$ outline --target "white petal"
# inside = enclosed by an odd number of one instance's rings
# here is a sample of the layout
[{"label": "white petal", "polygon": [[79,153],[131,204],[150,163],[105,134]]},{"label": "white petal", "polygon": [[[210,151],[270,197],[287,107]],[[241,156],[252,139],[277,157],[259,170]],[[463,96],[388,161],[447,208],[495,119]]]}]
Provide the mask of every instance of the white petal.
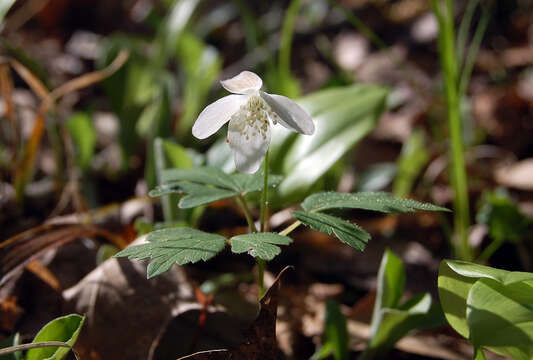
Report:
[{"label": "white petal", "polygon": [[310,115],[296,103],[292,100],[284,96],[272,94],[268,94],[264,92],[260,92],[261,96],[273,110],[277,113],[280,118],[280,124],[287,128],[306,135],[312,135],[315,130],[315,125]]},{"label": "white petal", "polygon": [[224,80],[220,82],[223,87],[230,92],[238,94],[248,94],[252,92],[257,91],[261,88],[262,84],[262,80],[259,76],[252,72],[248,71],[244,71],[230,79]]},{"label": "white petal", "polygon": [[192,128],[192,134],[197,138],[204,139],[210,136],[220,129],[231,117],[234,113],[238,111],[241,105],[245,104],[247,100],[247,96],[241,95],[228,95],[207,106],[199,115]]},{"label": "white petal", "polygon": [[264,135],[252,129],[248,128],[248,140],[244,134],[243,136],[242,125],[238,122],[246,120],[232,119],[229,124],[228,129],[228,138],[230,147],[233,151],[235,164],[238,171],[245,173],[252,174],[256,172],[260,167],[270,143],[271,138],[270,125],[269,123],[264,134]]}]

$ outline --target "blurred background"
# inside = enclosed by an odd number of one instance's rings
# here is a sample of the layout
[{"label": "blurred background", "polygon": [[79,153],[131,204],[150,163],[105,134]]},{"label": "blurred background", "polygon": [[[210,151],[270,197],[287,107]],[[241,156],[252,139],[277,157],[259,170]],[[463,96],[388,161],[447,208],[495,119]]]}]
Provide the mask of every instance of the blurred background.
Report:
[{"label": "blurred background", "polygon": [[[203,107],[227,94],[218,83],[247,69],[261,75],[266,91],[295,99],[314,117],[318,133],[310,139],[280,130],[274,133],[271,156],[272,171],[285,177],[270,199],[271,229],[281,229],[291,218],[285,209],[314,191],[386,191],[453,208],[449,152],[448,109],[438,47],[439,24],[428,0],[294,0],[290,1],[140,0],[0,0],[1,37],[0,42],[0,240],[0,339],[18,331],[30,338],[44,323],[68,311],[87,312],[86,334],[80,338],[82,359],[166,359],[193,352],[197,343],[180,346],[173,343],[195,319],[179,318],[184,305],[202,303],[193,290],[227,272],[246,284],[226,286],[215,302],[238,308],[254,285],[240,275],[251,272],[253,262],[226,252],[211,262],[176,270],[163,280],[146,281],[142,269],[104,266],[105,260],[143,234],[164,226],[186,225],[228,235],[247,231],[242,212],[231,202],[223,200],[193,212],[176,208],[177,195],[154,200],[146,194],[161,182],[162,169],[212,165],[231,173],[235,169],[223,130],[202,142],[192,137],[191,127]],[[461,70],[458,107],[463,128],[462,138],[468,183],[468,241],[479,262],[509,270],[533,271],[532,245],[533,189],[533,4],[531,0],[454,1],[456,54]],[[377,269],[385,247],[397,252],[407,265],[407,293],[428,292],[437,300],[436,283],[439,260],[455,256],[453,242],[453,215],[431,214],[380,216],[355,211],[349,215],[374,236],[364,253],[357,252],[324,235],[302,229],[295,233],[295,243],[268,266],[275,275],[286,265],[296,265],[283,288],[278,329],[281,350],[287,358],[309,358],[322,337],[324,299],[336,297],[350,318],[367,323],[371,315]],[[448,328],[439,328],[421,343],[395,351],[391,359],[466,358],[469,347]],[[109,282],[134,295],[126,299],[87,285],[95,281]],[[245,325],[254,312],[253,305],[246,314],[233,314]],[[218,339],[212,332],[211,344],[232,344],[231,339]],[[216,318],[210,323],[225,329],[227,319]],[[126,281],[118,275],[122,270],[136,275]],[[352,351],[360,351],[363,341],[353,341]],[[116,349],[126,342],[131,349]],[[458,352],[444,355],[447,348]]]}]

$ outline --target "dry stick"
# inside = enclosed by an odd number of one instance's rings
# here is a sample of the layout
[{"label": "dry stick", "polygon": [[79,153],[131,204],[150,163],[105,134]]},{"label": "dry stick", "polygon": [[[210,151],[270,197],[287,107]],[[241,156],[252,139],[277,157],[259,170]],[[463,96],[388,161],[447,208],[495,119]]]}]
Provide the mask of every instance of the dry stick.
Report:
[{"label": "dry stick", "polygon": [[[72,223],[46,223],[30,229],[29,229],[10,238],[0,243],[0,249],[5,248],[9,245],[17,241],[22,238],[33,236],[33,237],[38,236],[40,232],[43,232],[64,226],[69,225],[76,225]],[[100,236],[106,239],[121,249],[125,248],[128,244],[119,236],[105,229],[93,226],[90,226],[89,230],[91,231],[90,234],[96,236]]]},{"label": "dry stick", "polygon": [[51,347],[63,347],[68,348],[74,352],[75,358],[79,360],[79,356],[72,346],[64,342],[56,341],[49,341],[45,342],[42,342],[25,344],[8,347],[9,348],[0,349],[0,356],[1,356],[17,352],[18,351],[22,351],[36,348]]},{"label": "dry stick", "polygon": [[83,75],[68,82],[48,93],[39,81],[35,82],[35,76],[27,77],[33,81],[27,83],[33,88],[38,89],[38,96],[45,96],[39,108],[33,130],[29,141],[25,149],[21,163],[17,167],[15,175],[15,184],[18,202],[22,201],[24,187],[30,176],[30,172],[35,162],[36,154],[44,132],[45,124],[45,116],[51,106],[59,99],[63,96],[69,93],[83,88],[103,80],[111,75],[115,72],[125,63],[129,56],[129,51],[121,50],[117,56],[109,66],[101,70],[95,71],[91,73]]},{"label": "dry stick", "polygon": [[12,78],[9,71],[9,68],[5,62],[0,63],[0,88],[2,97],[6,105],[6,115],[10,122],[12,130],[12,156],[14,159],[17,150],[19,138],[18,129],[15,115],[13,102],[12,95],[13,85]]},{"label": "dry stick", "polygon": [[49,91],[46,87],[40,80],[40,79],[30,72],[31,71],[18,61],[14,59],[10,59],[9,62],[11,66],[17,73],[26,83],[31,89],[41,100],[46,100],[49,96]]},{"label": "dry stick", "polygon": [[31,0],[26,2],[7,19],[6,20],[6,29],[10,32],[14,32],[28,21],[35,15],[42,10],[49,1],[50,0]]}]

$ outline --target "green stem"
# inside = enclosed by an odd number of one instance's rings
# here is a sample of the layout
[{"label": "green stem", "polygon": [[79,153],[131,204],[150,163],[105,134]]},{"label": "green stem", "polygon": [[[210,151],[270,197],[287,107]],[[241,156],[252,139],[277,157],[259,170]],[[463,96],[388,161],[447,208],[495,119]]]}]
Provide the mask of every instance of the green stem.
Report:
[{"label": "green stem", "polygon": [[262,196],[261,204],[260,225],[260,231],[264,233],[266,226],[266,216],[268,200],[268,169],[269,151],[267,150],[264,161],[264,180]]},{"label": "green stem", "polygon": [[463,98],[466,92],[474,66],[476,58],[490,18],[489,4],[485,7],[483,7],[482,14],[473,36],[470,48],[466,57],[464,66],[459,82],[459,99]]},{"label": "green stem", "polygon": [[280,49],[279,56],[279,73],[283,76],[288,76],[290,73],[290,69],[291,47],[294,29],[294,25],[301,5],[301,0],[292,0],[287,10],[284,21],[282,29]]},{"label": "green stem", "polygon": [[[262,195],[261,201],[260,224],[260,232],[266,232],[266,225],[267,221],[266,217],[268,200],[268,184],[269,162],[269,151],[267,150],[264,161],[264,179]],[[262,298],[264,291],[264,275],[265,263],[261,258],[256,258],[258,267],[258,279],[259,293],[259,297]]]},{"label": "green stem", "polygon": [[466,260],[472,260],[472,256],[470,247],[468,243],[468,230],[470,223],[469,204],[468,191],[462,134],[462,126],[460,116],[460,104],[458,90],[458,73],[457,58],[455,54],[455,45],[453,9],[453,5],[452,0],[446,0],[446,5],[445,9],[442,13],[437,0],[431,0],[436,15],[439,23],[439,53],[444,76],[448,109],[448,119],[451,141],[451,153],[452,157],[451,161],[452,185],[454,189],[454,208],[455,212],[454,223],[455,234],[456,238],[454,243],[456,256]]},{"label": "green stem", "polygon": [[259,297],[260,300],[263,296],[265,291],[264,286],[264,277],[265,261],[259,258],[255,258],[257,259],[258,273],[258,277]]},{"label": "green stem", "polygon": [[252,233],[256,233],[257,229],[253,220],[251,216],[251,214],[246,202],[245,198],[240,194],[236,197],[236,201],[243,211],[250,230]]},{"label": "green stem", "polygon": [[474,14],[476,8],[480,0],[469,0],[460,25],[458,31],[456,46],[456,52],[458,61],[461,65],[464,60],[465,52],[467,41],[468,34],[471,23],[472,18]]},{"label": "green stem", "polygon": [[287,235],[293,231],[297,228],[302,224],[301,221],[297,220],[285,229],[278,234],[281,235]]},{"label": "green stem", "polygon": [[484,250],[479,256],[476,261],[476,262],[480,262],[482,263],[487,262],[490,258],[505,242],[505,240],[499,239],[491,242]]}]

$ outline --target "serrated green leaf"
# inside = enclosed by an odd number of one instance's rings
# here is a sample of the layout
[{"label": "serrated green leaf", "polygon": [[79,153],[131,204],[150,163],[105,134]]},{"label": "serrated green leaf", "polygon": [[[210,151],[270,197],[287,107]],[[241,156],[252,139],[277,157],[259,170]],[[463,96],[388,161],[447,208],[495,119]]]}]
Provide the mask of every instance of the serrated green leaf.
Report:
[{"label": "serrated green leaf", "polygon": [[162,172],[162,182],[166,183],[171,182],[184,181],[188,181],[205,185],[214,185],[221,188],[237,191],[239,191],[239,186],[232,177],[216,167],[198,167],[200,168],[182,169],[167,169]]},{"label": "serrated green leaf", "polygon": [[[40,330],[34,339],[33,343],[52,341],[59,341],[64,342],[71,346],[75,343],[80,332],[85,319],[85,317],[75,314],[69,315],[57,318],[51,321]],[[65,357],[70,350],[69,348],[57,347],[47,347],[43,348],[30,349],[27,353],[26,360],[59,360]]]},{"label": "serrated green leaf", "polygon": [[291,213],[292,215],[306,225],[317,231],[319,231],[330,235],[334,234],[340,241],[354,248],[362,251],[371,237],[370,234],[358,226],[340,218],[322,213],[312,213],[304,211],[296,211]]},{"label": "serrated green leaf", "polygon": [[180,184],[180,187],[187,195],[180,200],[178,204],[180,208],[193,208],[202,205],[210,203],[221,199],[233,197],[238,195],[239,193],[235,191],[222,189],[191,183],[186,183],[184,182]]},{"label": "serrated green leaf", "polygon": [[[239,188],[242,193],[247,193],[251,192],[260,191],[263,189],[264,181],[264,170],[261,170],[252,175],[248,174],[238,173],[232,175],[232,177],[237,184]],[[279,175],[269,174],[268,179],[268,186],[273,187],[277,186],[282,181],[283,177]]]},{"label": "serrated green leaf", "polygon": [[263,260],[270,261],[282,251],[277,245],[287,245],[291,243],[292,239],[286,236],[275,233],[252,233],[232,237],[230,240],[232,252],[240,254],[245,252],[254,257],[258,257]]},{"label": "serrated green leaf", "polygon": [[176,263],[180,265],[197,262],[201,260],[206,261],[212,258],[224,248],[226,243],[226,238],[220,235],[212,234],[189,228],[170,228],[155,231],[149,234],[147,238],[148,243],[127,248],[114,256],[117,257],[127,257],[131,259],[142,259],[151,258],[152,260],[148,267],[147,272],[148,278],[152,278],[165,272],[170,269],[172,265]]},{"label": "serrated green leaf", "polygon": [[183,193],[183,192],[180,185],[183,183],[179,182],[170,182],[172,183],[167,183],[156,186],[154,189],[149,192],[149,196],[152,197],[157,197],[170,194],[178,194]]},{"label": "serrated green leaf", "polygon": [[399,212],[412,212],[416,210],[435,211],[449,211],[448,209],[434,205],[420,202],[410,199],[405,199],[397,198],[388,193],[378,192],[344,193],[332,192],[315,193],[307,197],[301,205],[304,210],[309,211],[321,211],[329,209],[342,208],[361,209],[377,211],[386,213]]}]

